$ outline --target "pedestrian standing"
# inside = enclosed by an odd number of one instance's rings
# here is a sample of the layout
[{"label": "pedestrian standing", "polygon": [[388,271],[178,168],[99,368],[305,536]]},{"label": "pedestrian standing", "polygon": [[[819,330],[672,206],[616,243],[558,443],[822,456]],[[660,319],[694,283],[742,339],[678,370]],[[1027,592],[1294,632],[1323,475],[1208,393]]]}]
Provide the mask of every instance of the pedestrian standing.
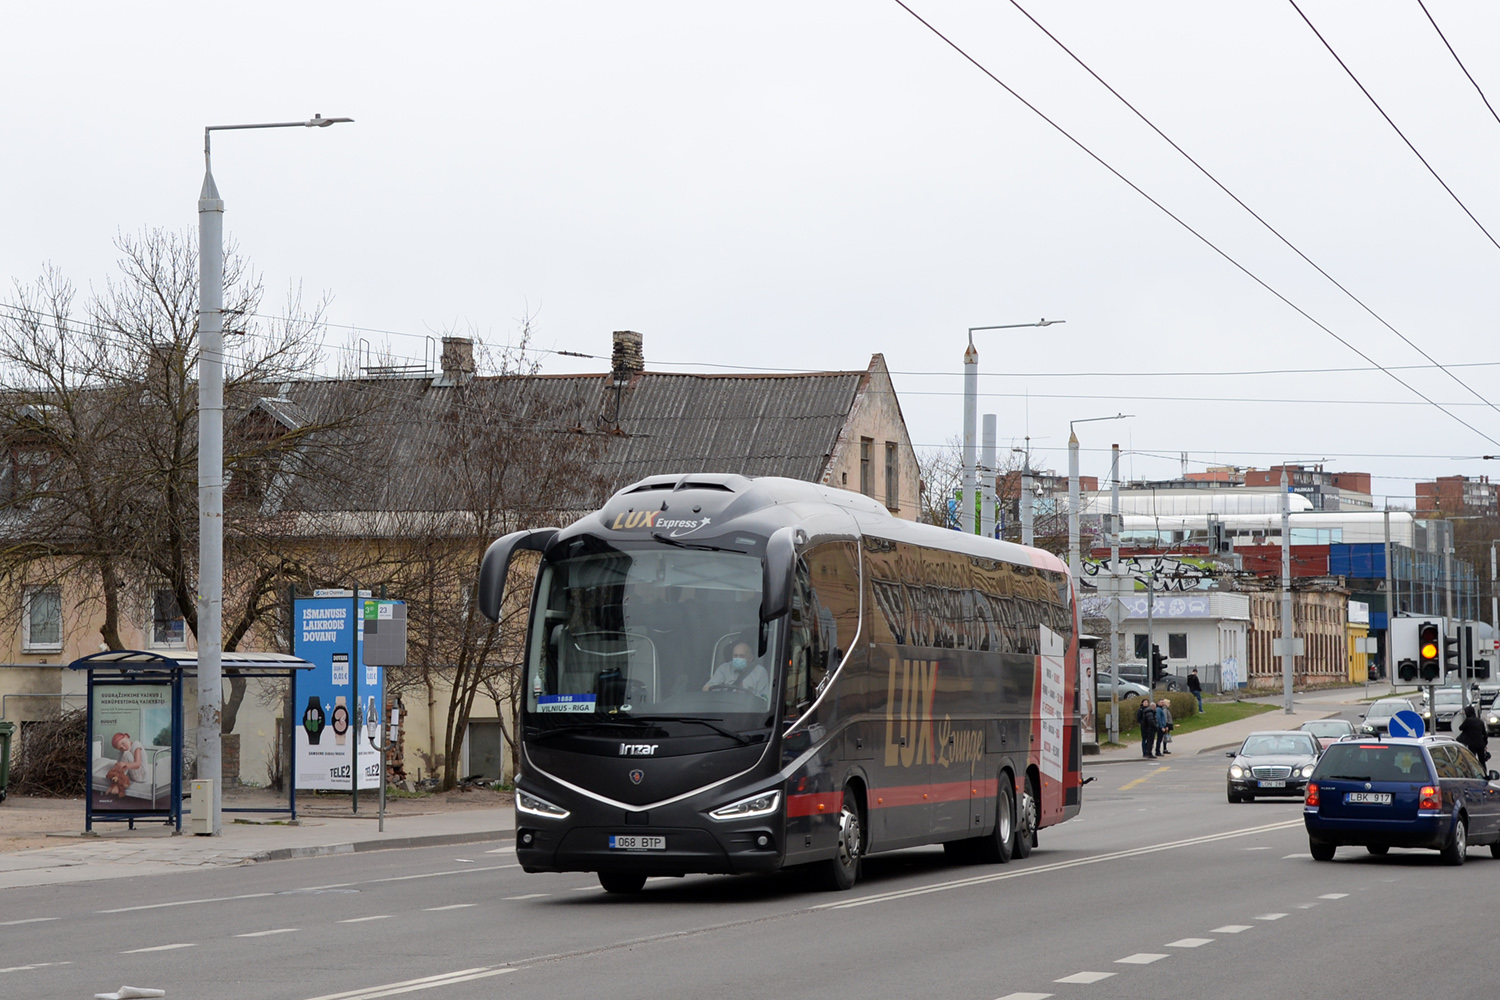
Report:
[{"label": "pedestrian standing", "polygon": [[1190,672],[1187,678],[1187,690],[1196,697],[1199,714],[1203,713],[1202,686],[1195,667]]},{"label": "pedestrian standing", "polygon": [[1137,715],[1138,722],[1141,730],[1141,743],[1144,759],[1155,759],[1154,751],[1157,729],[1157,714],[1156,707],[1148,696],[1142,696]]},{"label": "pedestrian standing", "polygon": [[1464,719],[1460,725],[1457,740],[1471,751],[1481,764],[1485,764],[1490,756],[1487,750],[1488,735],[1485,723],[1478,718],[1474,705],[1469,705],[1464,707]]},{"label": "pedestrian standing", "polygon": [[1170,739],[1170,733],[1174,726],[1169,700],[1163,697],[1157,705],[1157,733],[1156,752],[1158,756],[1171,753],[1166,747]]}]

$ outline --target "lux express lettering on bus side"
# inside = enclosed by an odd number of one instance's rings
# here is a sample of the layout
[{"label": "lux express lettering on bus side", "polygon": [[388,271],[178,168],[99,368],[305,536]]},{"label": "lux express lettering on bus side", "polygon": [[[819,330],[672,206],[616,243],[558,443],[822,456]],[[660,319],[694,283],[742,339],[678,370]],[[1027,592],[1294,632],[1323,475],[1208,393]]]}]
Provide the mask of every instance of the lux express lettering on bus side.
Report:
[{"label": "lux express lettering on bus side", "polygon": [[619,513],[611,524],[611,530],[639,528],[685,529],[696,529],[712,523],[710,518],[686,519],[661,518],[662,511],[656,511],[632,511]]}]

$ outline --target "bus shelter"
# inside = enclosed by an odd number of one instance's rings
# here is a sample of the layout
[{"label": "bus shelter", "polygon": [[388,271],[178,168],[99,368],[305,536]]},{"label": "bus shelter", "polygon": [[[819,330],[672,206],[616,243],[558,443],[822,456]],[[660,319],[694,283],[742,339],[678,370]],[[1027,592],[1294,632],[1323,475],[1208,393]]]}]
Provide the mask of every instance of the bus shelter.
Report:
[{"label": "bus shelter", "polygon": [[[95,822],[127,822],[133,830],[136,822],[160,822],[182,831],[182,817],[185,716],[184,695],[188,680],[196,680],[198,660],[196,651],[110,650],[79,658],[67,666],[87,673],[87,732],[86,829],[91,830]],[[222,667],[242,677],[292,681],[299,672],[313,669],[313,664],[299,657],[275,653],[223,652]],[[295,754],[289,757],[290,774],[288,804],[283,808],[223,809],[227,812],[289,813],[297,818]]]}]

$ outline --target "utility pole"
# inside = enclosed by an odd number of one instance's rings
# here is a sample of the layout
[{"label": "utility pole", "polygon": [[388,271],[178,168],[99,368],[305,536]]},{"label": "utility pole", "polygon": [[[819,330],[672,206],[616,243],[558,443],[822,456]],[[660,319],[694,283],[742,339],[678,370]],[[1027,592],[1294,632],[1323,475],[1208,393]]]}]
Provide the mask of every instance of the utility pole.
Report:
[{"label": "utility pole", "polygon": [[1394,685],[1395,670],[1393,643],[1391,639],[1394,629],[1392,623],[1398,612],[1393,577],[1393,563],[1391,545],[1390,510],[1387,506],[1384,511],[1384,560],[1386,607],[1385,671],[1387,682]]},{"label": "utility pole", "polygon": [[1120,656],[1123,637],[1120,589],[1123,580],[1120,564],[1119,444],[1113,444],[1111,464],[1110,567],[1110,616],[1112,624],[1111,647],[1111,701],[1109,722],[1110,742],[1119,743],[1118,690]]},{"label": "utility pole", "polygon": [[[1069,466],[1068,495],[1068,559],[1070,572],[1076,587],[1081,585],[1080,521],[1079,442],[1070,424],[1070,436],[1068,444]],[[1494,576],[1494,551],[1492,546],[1492,581]]]},{"label": "utility pole", "polygon": [[982,443],[980,463],[980,534],[993,539],[996,535],[995,497],[996,441],[996,414],[986,414],[983,418]]},{"label": "utility pole", "polygon": [[1281,529],[1282,565],[1282,593],[1281,608],[1282,630],[1282,662],[1284,697],[1284,710],[1286,714],[1294,714],[1293,694],[1295,642],[1293,620],[1290,538],[1290,489],[1287,471],[1283,464],[1281,480],[1282,494]]},{"label": "utility pole", "polygon": [[1020,499],[1020,514],[1022,530],[1022,544],[1029,546],[1034,545],[1034,533],[1033,528],[1034,506],[1033,483],[1029,460],[1029,435],[1025,437],[1026,445],[1023,455],[1023,464]]},{"label": "utility pole", "polygon": [[973,343],[972,332],[964,354],[963,373],[964,399],[963,403],[964,425],[962,449],[963,473],[961,506],[959,519],[960,529],[963,533],[971,535],[975,533],[975,478],[976,444],[975,439],[977,402],[978,352]]}]

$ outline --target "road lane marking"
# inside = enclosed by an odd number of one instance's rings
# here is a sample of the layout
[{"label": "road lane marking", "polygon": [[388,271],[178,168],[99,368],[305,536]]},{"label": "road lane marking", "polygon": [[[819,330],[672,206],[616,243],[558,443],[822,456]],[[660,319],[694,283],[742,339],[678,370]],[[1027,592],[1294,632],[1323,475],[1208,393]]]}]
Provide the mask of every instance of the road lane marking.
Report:
[{"label": "road lane marking", "polygon": [[0,922],[0,927],[11,926],[52,921],[60,919],[56,917],[38,917],[34,918],[29,918]]},{"label": "road lane marking", "polygon": [[1045,1000],[1055,995],[1050,993],[1020,992],[1011,993],[997,999],[999,1000]]},{"label": "road lane marking", "polygon": [[247,894],[219,897],[199,898],[160,903],[140,905],[95,911],[98,914],[112,914],[216,902],[236,901],[248,899],[263,898],[271,896],[276,894],[269,892]]},{"label": "road lane marking", "polygon": [[1258,915],[1253,919],[1264,921],[1273,921],[1281,919],[1287,916],[1287,913],[1265,913],[1267,914]]},{"label": "road lane marking", "polygon": [[1321,904],[1317,902],[1308,902],[1310,903],[1297,904],[1297,908],[1302,909],[1309,909]]},{"label": "road lane marking", "polygon": [[533,893],[529,894],[518,895],[507,897],[502,897],[503,900],[509,901],[522,900],[545,897],[550,894],[544,893]]},{"label": "road lane marking", "polygon": [[1196,948],[1208,944],[1213,943],[1214,939],[1210,938],[1206,938],[1189,937],[1167,943],[1166,947]]},{"label": "road lane marking", "polygon": [[1056,983],[1073,984],[1093,984],[1116,975],[1117,973],[1084,971],[1055,980]]},{"label": "road lane marking", "polygon": [[1269,850],[1272,848],[1265,846],[1256,846],[1244,848],[1245,851],[1262,851]]},{"label": "road lane marking", "polygon": [[1319,899],[1330,900],[1336,900],[1346,898],[1350,894],[1344,893],[1327,893],[1318,897]]},{"label": "road lane marking", "polygon": [[475,863],[472,859],[454,858],[455,863],[473,864]]},{"label": "road lane marking", "polygon": [[1117,790],[1124,791],[1129,790],[1157,775],[1170,770],[1170,766],[1161,766],[1149,772],[1145,775],[1129,782],[1122,786]]},{"label": "road lane marking", "polygon": [[477,967],[433,976],[315,997],[309,1000],[369,1000],[486,978],[514,972],[514,968]]},{"label": "road lane marking", "polygon": [[582,892],[580,891],[596,891],[600,889],[600,886],[583,886],[574,888],[570,891]]},{"label": "road lane marking", "polygon": [[514,853],[516,848],[512,847],[503,847],[484,851],[485,854],[491,854]]},{"label": "road lane marking", "polygon": [[471,903],[458,903],[441,906],[424,908],[424,912],[440,912],[472,907],[478,905]]},{"label": "road lane marking", "polygon": [[1281,860],[1296,859],[1300,860],[1308,858],[1309,854],[1305,853],[1296,853],[1283,856]]},{"label": "road lane marking", "polygon": [[49,967],[68,965],[73,964],[69,961],[54,963],[48,962],[4,968],[0,968],[0,974],[12,972],[29,971]]},{"label": "road lane marking", "polygon": [[118,954],[134,954],[143,953],[160,952],[195,947],[195,943],[175,943],[172,944],[134,949],[122,951]]},{"label": "road lane marking", "polygon": [[1252,925],[1244,925],[1233,924],[1226,925],[1212,929],[1211,933],[1218,933],[1237,934],[1250,929],[1253,929]]},{"label": "road lane marking", "polygon": [[811,910],[844,909],[908,898],[924,894],[987,884],[998,881],[1112,861],[1183,847],[1201,845],[1234,838],[1302,826],[1303,822],[1300,818],[1266,825],[1108,853],[1005,872],[971,877],[865,896],[856,899],[814,905]]},{"label": "road lane marking", "polygon": [[353,923],[366,922],[384,919],[389,919],[391,915],[373,915],[356,918],[352,918],[336,921],[339,923]]},{"label": "road lane marking", "polygon": [[1169,957],[1167,954],[1153,953],[1136,953],[1115,961],[1120,964],[1134,964],[1141,965],[1150,964]]},{"label": "road lane marking", "polygon": [[255,938],[297,932],[299,928],[279,928],[274,929],[238,934],[234,937],[245,938]]}]

